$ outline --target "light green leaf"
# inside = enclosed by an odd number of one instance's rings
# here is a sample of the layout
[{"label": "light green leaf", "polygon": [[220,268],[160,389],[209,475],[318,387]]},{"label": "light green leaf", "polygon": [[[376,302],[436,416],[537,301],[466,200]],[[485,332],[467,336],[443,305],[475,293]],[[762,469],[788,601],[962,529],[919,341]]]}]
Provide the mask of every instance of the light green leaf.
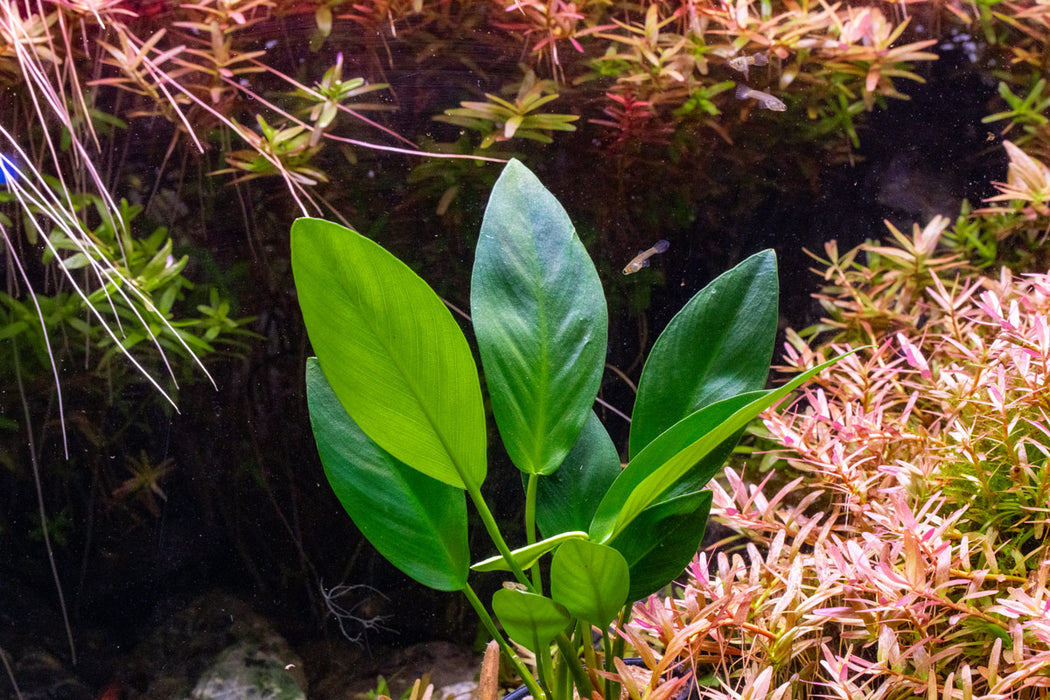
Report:
[{"label": "light green leaf", "polygon": [[764,387],[768,376],[778,322],[778,283],[776,257],[771,249],[754,255],[720,276],[696,294],[675,316],[657,340],[647,359],[639,382],[630,431],[629,448],[632,457],[668,428],[695,411],[716,401]]},{"label": "light green leaf", "polygon": [[291,239],[293,273],[309,337],[325,374],[347,412],[370,438],[400,461],[452,487],[479,486],[486,474],[486,429],[478,375],[468,344],[446,307],[428,285],[398,259],[372,241],[347,228],[323,220],[303,218],[293,223]]},{"label": "light green leaf", "polygon": [[521,125],[524,117],[521,115],[514,115],[507,120],[504,126],[504,138],[512,138],[517,130]]},{"label": "light green leaf", "polygon": [[169,238],[162,247],[141,270],[138,275],[138,279],[145,284],[148,288],[152,289],[157,277],[163,273],[168,266],[168,259],[172,251],[172,242]]},{"label": "light green leaf", "polygon": [[[645,495],[651,497],[642,509],[684,494],[700,490],[721,467],[723,462],[709,458],[720,453],[723,458],[727,455],[723,442],[713,446],[705,442],[713,432],[719,429],[737,412],[768,396],[766,391],[746,393],[708,406],[695,412],[666,431],[630,462],[606,493],[595,514],[589,532],[594,539],[596,532],[605,532],[604,528],[611,528],[626,500],[635,494],[647,479],[669,464],[685,463],[690,459],[689,455],[679,456],[698,440],[704,443],[704,454],[690,462],[675,479],[662,486],[660,492]],[[620,530],[629,525],[625,522]]]},{"label": "light green leaf", "polygon": [[61,264],[65,269],[70,271],[80,269],[92,264],[94,262],[94,258],[90,257],[83,253],[78,253],[61,260]]},{"label": "light green leaf", "polygon": [[7,324],[0,327],[0,341],[14,337],[25,331],[29,326],[25,321],[16,321]]},{"label": "light green leaf", "polygon": [[627,562],[619,552],[610,547],[582,540],[571,540],[561,545],[555,553],[551,563],[551,597],[566,608],[573,616],[600,627],[606,626],[620,611],[626,602],[629,589],[629,571]]},{"label": "light green leaf", "polygon": [[[564,542],[573,539],[581,539],[586,540],[588,536],[586,532],[577,531],[561,533],[557,535],[512,551],[511,554],[521,569],[528,569],[542,556]],[[500,555],[496,555],[472,565],[471,569],[479,572],[500,571],[507,571],[511,570],[505,559]]]},{"label": "light green leaf", "polygon": [[495,593],[492,600],[493,611],[506,632],[514,641],[535,653],[545,651],[552,641],[571,622],[571,617],[564,607],[541,595],[512,588],[502,588]]},{"label": "light green leaf", "polygon": [[306,368],[307,396],[312,427],[326,475],[334,492],[358,528],[385,558],[408,575],[431,588],[448,591],[462,589],[467,581],[469,558],[465,496],[462,490],[435,480],[405,465],[373,442],[347,414],[326,379],[316,358],[308,358]]},{"label": "light green leaf", "polygon": [[474,265],[471,292],[472,315],[493,412],[503,441],[514,464],[525,473],[547,474],[558,468],[577,439],[595,399],[602,375],[607,342],[607,308],[597,272],[563,208],[526,167],[514,159],[505,168],[493,190],[484,217]]},{"label": "light green leaf", "polygon": [[597,509],[589,531],[592,541],[607,543],[626,528],[643,510],[664,498],[664,494],[677,482],[688,474],[691,468],[767,408],[771,406],[809,379],[857,349],[808,370],[775,390],[749,393],[709,405],[680,421],[656,438],[632,460],[610,488]]}]

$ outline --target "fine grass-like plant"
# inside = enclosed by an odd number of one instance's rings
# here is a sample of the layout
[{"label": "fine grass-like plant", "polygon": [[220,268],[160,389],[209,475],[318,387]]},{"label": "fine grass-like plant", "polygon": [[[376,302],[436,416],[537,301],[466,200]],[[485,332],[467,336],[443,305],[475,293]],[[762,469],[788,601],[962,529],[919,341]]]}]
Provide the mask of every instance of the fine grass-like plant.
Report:
[{"label": "fine grass-like plant", "polygon": [[[626,620],[627,604],[653,593],[678,576],[695,554],[708,517],[712,494],[703,487],[720,468],[749,421],[821,369],[817,366],[776,390],[763,390],[776,329],[778,296],[775,258],[769,250],[751,257],[698,293],[675,317],[653,347],[639,382],[629,438],[629,462],[623,469],[615,446],[593,410],[606,355],[606,304],[595,268],[562,207],[524,166],[512,160],[495,185],[484,218],[474,264],[471,294],[473,323],[493,413],[506,453],[524,477],[526,543],[512,550],[481,491],[488,467],[486,418],[478,372],[466,338],[439,297],[414,272],[374,242],[334,223],[302,218],[292,226],[293,271],[310,340],[318,356],[306,365],[308,399],[315,438],[330,484],[357,526],[385,557],[415,579],[437,590],[461,590],[536,699],[619,696],[611,677],[624,646],[609,624]],[[471,566],[468,551],[466,497],[472,502],[498,554]],[[491,614],[467,579],[471,570],[505,572],[509,579],[491,599]],[[534,676],[503,633],[534,656]],[[600,652],[592,644],[592,627],[602,635]]]}]

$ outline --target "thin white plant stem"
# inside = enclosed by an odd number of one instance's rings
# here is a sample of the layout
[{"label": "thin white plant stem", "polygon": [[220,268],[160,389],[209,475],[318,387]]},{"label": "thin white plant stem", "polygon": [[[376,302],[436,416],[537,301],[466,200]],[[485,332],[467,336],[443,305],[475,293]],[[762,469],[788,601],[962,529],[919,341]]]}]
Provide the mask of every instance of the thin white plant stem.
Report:
[{"label": "thin white plant stem", "polygon": [[595,401],[602,406],[616,415],[620,417],[630,424],[631,418],[627,415],[615,407],[599,397],[595,397]]},{"label": "thin white plant stem", "polygon": [[[448,154],[431,152],[422,150],[399,135],[371,120],[366,119],[354,111],[342,105],[337,105],[338,108],[388,133],[392,134],[400,140],[405,141],[414,146],[414,150],[376,144],[351,138],[337,136],[325,133],[325,138],[354,145],[368,149],[384,151],[419,157],[428,157],[448,159],[464,159],[505,164],[509,160],[500,158],[480,156],[469,154]],[[265,105],[277,113],[298,125],[309,130],[312,126],[288,112],[269,102],[263,97],[252,91],[223,76],[224,81]],[[306,88],[297,82],[285,77],[292,84],[306,91],[317,99],[324,99],[320,94]],[[277,75],[284,77],[279,71]]]},{"label": "thin white plant stem", "polygon": [[[46,212],[53,221],[91,262],[91,266],[102,287],[119,324],[119,317],[110,297],[109,286],[127,303],[129,308],[156,346],[173,381],[178,386],[174,372],[158,340],[125,291],[125,287],[131,288],[136,296],[156,318],[171,331],[179,344],[183,346],[212,382],[214,387],[215,382],[201,361],[178,332],[156,308],[148,297],[112,266],[100,266],[93,256],[105,257],[93,242],[83,237],[64,221],[57,208],[47,208],[44,192],[36,188],[30,178],[14,177],[8,185],[22,201],[27,200]],[[122,347],[121,342],[74,279],[70,271],[62,265],[59,253],[46,235],[41,237],[45,244],[60,263],[60,268],[88,309],[99,321],[106,332],[118,347]],[[125,356],[177,411],[177,406],[172,398],[134,357],[129,351],[124,350]],[[22,187],[23,180],[37,197],[31,197],[29,191]],[[11,139],[10,135],[0,129],[0,133]]]},{"label": "thin white plant stem", "polygon": [[[303,185],[291,174],[287,170],[277,157],[260,150],[256,151],[280,171],[288,186],[290,193],[304,216],[310,216],[310,211],[300,198],[299,192],[312,204],[315,211],[320,212],[319,208]],[[246,141],[251,144],[246,128],[222,114],[175,81],[167,81],[180,92],[200,107],[211,114]],[[158,86],[169,98],[171,104],[202,152],[203,150],[196,138],[191,127],[165,86],[158,80]],[[145,53],[141,60],[155,78],[159,76],[167,77]],[[200,70],[200,66],[174,58],[175,62],[192,69]],[[129,43],[134,46],[135,37],[129,36]],[[142,49],[140,44],[137,48]]]},{"label": "thin white plant stem", "polygon": [[[27,212],[26,199],[41,210],[47,212],[48,216],[66,235],[70,240],[76,243],[80,252],[90,257],[80,235],[80,223],[69,199],[69,189],[62,187],[71,210],[67,212],[62,208],[62,204],[49,188],[36,188],[34,180],[23,177],[23,171],[15,167],[16,176],[7,183],[7,187],[13,192]],[[27,170],[32,172],[35,179],[43,179],[30,163],[28,155],[4,128],[0,126],[0,134],[7,138],[13,149],[21,158]],[[123,334],[124,329],[114,305],[107,295],[113,313],[118,327]],[[86,239],[88,244],[101,258],[106,259],[90,239]],[[22,183],[28,186],[36,196],[28,198],[28,192],[21,187]],[[100,283],[104,285],[106,281],[95,271]],[[67,274],[70,284],[78,286],[71,276]],[[50,248],[50,241],[45,235],[44,240]]]},{"label": "thin white plant stem", "polygon": [[[124,300],[157,349],[177,389],[178,383],[173,369],[158,339],[124,290],[129,287],[150,313],[173,333],[178,343],[188,353],[215,387],[215,382],[200,359],[179,333],[152,303],[151,299],[136,287],[112,265],[98,265],[95,256],[105,261],[106,257],[90,237],[80,235],[80,222],[72,212],[68,214],[61,208],[52,192],[46,188],[37,188],[33,178],[23,178],[20,173],[7,184],[21,200],[25,197],[47,214],[50,218],[91,262],[91,267],[104,291],[110,284],[114,284],[114,289]],[[0,127],[0,135],[5,136],[25,163],[29,162],[28,156],[7,131]],[[90,308],[94,308],[66,268],[62,265],[62,270],[76,291]],[[118,327],[123,333],[123,327],[109,292],[105,292]],[[112,217],[114,222],[112,226],[115,233],[127,230],[122,217]],[[61,261],[61,257],[47,236],[41,237],[57,260]],[[150,376],[150,380],[174,407],[174,402]],[[146,377],[148,373],[131,357],[130,352],[125,354]],[[119,344],[102,317],[95,313],[113,339]],[[22,188],[22,183],[28,186],[37,197],[27,197],[27,191]],[[41,176],[27,164],[37,180]],[[115,206],[109,198],[106,203]],[[49,198],[53,203],[45,203]],[[117,220],[121,226],[115,226]],[[118,244],[121,238],[117,235]]]},{"label": "thin white plant stem", "polygon": [[[98,139],[91,121],[89,111],[83,97],[83,92],[80,88],[78,76],[72,60],[56,61],[53,66],[55,74],[55,84],[59,90],[62,104],[66,103],[65,79],[68,79],[71,87],[70,92],[84,120],[88,133],[92,136],[96,149],[100,148]],[[67,19],[64,12],[56,11],[57,20],[60,28],[59,34],[65,49],[65,56],[74,56],[70,40],[72,35],[67,26]],[[57,56],[52,32],[47,32],[47,38],[50,49],[53,55]],[[46,16],[42,1],[37,0],[38,13],[40,17]],[[86,40],[87,32],[82,16],[79,20],[81,27],[81,36]],[[104,24],[92,5],[91,10],[99,23],[104,29]]]},{"label": "thin white plant stem", "polygon": [[39,511],[41,530],[58,598],[71,655],[71,663],[75,667],[77,663],[77,654],[63,589],[59,575],[50,536],[38,461],[29,407],[21,374],[17,338],[12,338],[12,345],[16,382],[24,414],[25,428],[30,456],[31,469],[33,473]]},{"label": "thin white plant stem", "polygon": [[64,405],[57,365],[51,346],[44,315],[39,305],[36,295],[32,292],[29,279],[22,265],[18,254],[4,227],[0,223],[0,232],[8,249],[11,259],[26,287],[40,323],[55,384],[65,459],[69,459],[69,451],[64,419]]},{"label": "thin white plant stem", "polygon": [[8,655],[1,646],[0,649],[0,661],[2,661],[6,672],[11,683],[17,700],[24,700],[24,697],[21,692],[12,668],[8,659]]},{"label": "thin white plant stem", "polygon": [[[38,97],[42,94],[51,108],[53,114],[69,132],[74,151],[82,165],[87,169],[107,206],[106,211],[102,215],[109,220],[109,224],[117,231],[118,227],[110,212],[117,210],[117,205],[110,195],[84,146],[76,136],[76,131],[61,99],[55,94],[42,66],[37,63],[35,55],[31,52],[26,52],[20,41],[15,41],[14,45],[23,74],[32,78],[31,87],[28,91],[36,112],[43,125],[47,123],[47,116],[41,107]],[[57,176],[62,183],[70,210],[73,210],[71,189],[65,182],[65,175],[61,168],[56,168]],[[44,139],[55,163],[59,162],[58,154],[49,131],[43,128]],[[10,17],[11,6],[7,5],[7,9]],[[126,254],[121,244],[122,254]],[[13,26],[21,27],[20,23]]]},{"label": "thin white plant stem", "polygon": [[[166,97],[174,112],[182,123],[188,135],[192,140],[200,153],[204,153],[205,149],[197,137],[195,131],[178,105],[175,99],[166,87],[166,83],[171,83],[185,93],[181,86],[163,71],[159,68],[159,64],[149,60],[147,56],[142,54],[142,62],[156,82],[156,86]],[[162,61],[172,60],[186,47],[182,45],[157,56]],[[132,40],[138,38],[126,33],[127,43],[139,52],[145,44],[141,42],[137,47]]]},{"label": "thin white plant stem", "polygon": [[[403,142],[417,150],[420,148],[413,142],[389,128],[382,125],[377,122],[366,117],[351,108],[337,103],[336,107],[365,123]],[[309,87],[300,83],[291,77],[263,63],[257,59],[252,59],[251,63],[269,72],[317,100],[327,101],[323,95]],[[249,94],[255,95],[224,76],[224,80]],[[263,103],[272,108],[276,109],[276,107],[263,99]]]},{"label": "thin white plant stem", "polygon": [[359,146],[365,148],[398,153],[412,156],[445,159],[463,159],[498,163],[505,164],[509,160],[502,158],[480,156],[469,154],[446,154],[423,151],[412,151],[390,146],[384,146],[354,139],[326,134],[326,138]]}]

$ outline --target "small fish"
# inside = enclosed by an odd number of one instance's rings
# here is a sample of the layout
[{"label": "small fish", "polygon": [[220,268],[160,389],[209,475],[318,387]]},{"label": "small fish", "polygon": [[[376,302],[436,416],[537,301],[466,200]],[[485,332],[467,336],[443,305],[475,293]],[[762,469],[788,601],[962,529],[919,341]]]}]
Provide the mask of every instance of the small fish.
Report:
[{"label": "small fish", "polygon": [[623,274],[626,275],[635,273],[644,267],[648,267],[650,263],[648,259],[657,254],[663,253],[667,251],[669,247],[668,241],[664,240],[660,240],[651,247],[638,253],[623,269]]},{"label": "small fish", "polygon": [[727,63],[730,68],[743,74],[746,80],[748,76],[750,66],[764,66],[768,65],[768,56],[764,52],[746,56],[740,56],[728,59]]},{"label": "small fish", "polygon": [[785,111],[786,107],[785,103],[776,97],[768,93],[750,88],[744,85],[738,85],[736,91],[736,98],[741,100],[751,98],[756,99],[759,103],[760,107],[774,111]]}]

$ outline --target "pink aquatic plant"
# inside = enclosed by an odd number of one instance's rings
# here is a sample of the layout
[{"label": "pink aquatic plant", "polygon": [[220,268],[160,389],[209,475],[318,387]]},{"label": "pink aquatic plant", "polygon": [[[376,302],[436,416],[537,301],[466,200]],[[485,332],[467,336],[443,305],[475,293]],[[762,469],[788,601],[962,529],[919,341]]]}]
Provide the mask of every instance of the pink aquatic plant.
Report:
[{"label": "pink aquatic plant", "polygon": [[725,700],[749,698],[1041,698],[1050,696],[1050,551],[1046,531],[1050,509],[1050,274],[1003,271],[996,277],[980,276],[965,260],[936,248],[947,223],[941,219],[907,237],[891,227],[891,245],[866,245],[842,255],[829,243],[823,273],[826,285],[819,297],[828,315],[822,324],[801,334],[788,331],[783,370],[798,372],[851,348],[869,345],[822,373],[789,406],[765,412],[763,435],[768,471],[728,469],[714,489],[713,516],[740,534],[694,560],[680,595],[639,603],[624,633],[634,646],[648,645],[652,670],[671,678],[688,669],[700,696]]}]

